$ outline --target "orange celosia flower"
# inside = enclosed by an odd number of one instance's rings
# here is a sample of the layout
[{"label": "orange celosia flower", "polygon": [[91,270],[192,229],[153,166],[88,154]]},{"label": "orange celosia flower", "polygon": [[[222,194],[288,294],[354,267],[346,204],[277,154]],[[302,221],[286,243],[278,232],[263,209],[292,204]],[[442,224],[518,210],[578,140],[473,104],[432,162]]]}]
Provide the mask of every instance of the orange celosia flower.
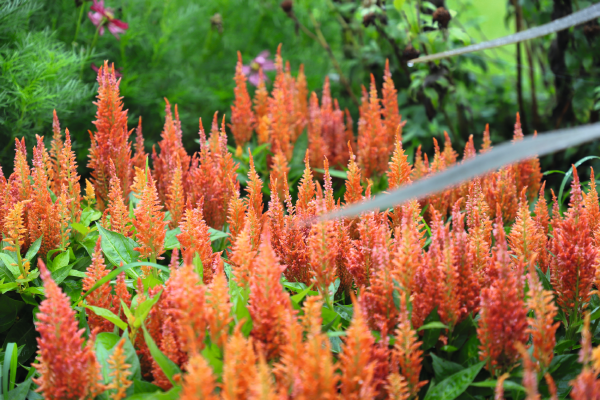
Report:
[{"label": "orange celosia flower", "polygon": [[93,122],[96,127],[96,132],[90,132],[91,145],[89,151],[89,158],[88,167],[92,169],[92,180],[96,192],[99,208],[103,210],[108,199],[110,174],[108,169],[110,159],[114,164],[117,174],[126,195],[130,186],[130,168],[131,149],[128,141],[129,133],[127,126],[127,111],[123,109],[122,98],[119,91],[120,80],[116,79],[114,68],[114,64],[109,68],[107,60],[98,70],[98,100],[94,103],[97,107],[96,121]]},{"label": "orange celosia flower", "polygon": [[[393,154],[391,160],[388,164],[389,168],[386,173],[388,180],[388,187],[390,190],[401,186],[412,182],[410,176],[412,172],[412,168],[408,162],[402,146],[400,132],[401,128],[398,128]],[[395,206],[392,215],[392,226],[395,227],[399,226],[402,218],[400,206]]]},{"label": "orange celosia flower", "polygon": [[250,140],[256,120],[252,110],[252,103],[248,94],[246,84],[246,77],[242,70],[243,65],[241,53],[238,50],[238,61],[236,67],[235,79],[236,85],[234,91],[235,95],[235,99],[234,103],[231,107],[231,123],[230,127],[236,143],[237,147],[236,153],[238,156],[242,154],[242,149]]},{"label": "orange celosia flower", "polygon": [[287,182],[287,177],[290,170],[290,167],[284,155],[280,151],[273,156],[271,160],[271,164],[270,181],[275,184],[273,188],[281,201],[285,200],[284,195],[285,190],[284,188]]},{"label": "orange celosia flower", "polygon": [[166,201],[174,176],[173,172],[178,165],[181,170],[182,183],[187,181],[191,158],[187,153],[182,143],[182,136],[181,123],[179,119],[177,104],[175,107],[174,117],[171,111],[171,105],[165,97],[166,104],[165,109],[166,114],[164,127],[161,136],[161,140],[158,144],[160,148],[160,154],[156,155],[156,150],[153,146],[152,161],[153,159],[154,169],[153,173],[155,178],[159,196],[162,202]]},{"label": "orange celosia flower", "polygon": [[80,329],[68,297],[61,290],[52,279],[49,272],[40,258],[38,264],[44,284],[46,298],[40,305],[37,315],[36,329],[41,336],[37,338],[38,346],[38,355],[36,363],[32,365],[40,374],[39,378],[34,378],[34,382],[39,386],[36,391],[49,399],[71,399],[76,400],[89,397],[94,398],[101,389],[102,377],[100,373],[100,367],[96,359],[94,351],[94,334],[85,346],[82,334],[84,330]]},{"label": "orange celosia flower", "polygon": [[386,385],[386,389],[390,400],[409,400],[410,396],[406,380],[401,374],[397,373],[393,373],[388,376],[388,384]]},{"label": "orange celosia flower", "polygon": [[[363,215],[356,227],[358,233],[359,239],[353,242],[353,247],[349,255],[349,263],[348,270],[352,275],[357,286],[370,286],[372,277],[377,267],[376,263],[382,261],[378,259],[377,252],[382,251],[387,252],[390,234],[385,220],[378,215],[370,214]],[[384,264],[380,264],[382,268]]]},{"label": "orange celosia flower", "polygon": [[132,176],[135,172],[135,168],[145,169],[148,156],[145,150],[144,138],[142,130],[142,118],[140,115],[136,132],[136,137],[134,145],[134,154],[131,160],[132,172],[131,170]]},{"label": "orange celosia flower", "polygon": [[588,193],[584,193],[583,196],[584,197],[583,204],[584,208],[583,211],[589,223],[592,236],[593,236],[597,242],[596,236],[596,232],[598,227],[600,223],[600,202],[597,194],[595,176],[593,168],[591,168],[590,180]]},{"label": "orange celosia flower", "polygon": [[304,65],[301,63],[295,83],[294,100],[294,114],[296,118],[296,125],[294,135],[291,140],[295,143],[297,139],[302,133],[307,124],[308,116],[308,91],[306,77],[304,73]]},{"label": "orange celosia flower", "polygon": [[[324,158],[329,152],[322,134],[323,124],[321,116],[321,111],[316,93],[312,91],[309,106],[309,119],[307,132],[308,140],[308,149],[310,156],[310,162],[315,166],[322,169],[322,163]],[[326,80],[326,84],[328,84],[328,80]]]},{"label": "orange celosia flower", "polygon": [[[540,188],[542,176],[539,159],[535,157],[521,162],[517,164],[515,173],[517,192],[520,193],[523,188],[527,187],[527,193],[529,201],[532,201],[537,194]],[[523,134],[521,126],[519,113],[516,114],[516,122],[514,128],[514,133],[513,142],[517,142],[523,140]]]},{"label": "orange celosia flower", "polygon": [[238,192],[236,190],[229,204],[228,214],[227,218],[227,222],[229,226],[230,236],[229,241],[234,244],[241,231],[245,225],[247,207],[245,199],[241,198]]},{"label": "orange celosia flower", "polygon": [[58,215],[59,225],[59,246],[58,248],[62,251],[66,251],[69,245],[69,236],[71,231],[70,224],[72,222],[71,217],[71,210],[69,206],[72,202],[72,199],[67,199],[66,189],[63,185],[62,188],[61,193],[55,204],[56,211]]},{"label": "orange celosia flower", "polygon": [[128,364],[127,365],[123,347],[125,340],[121,339],[115,347],[112,355],[106,360],[111,370],[109,376],[112,377],[112,382],[107,387],[108,390],[115,391],[110,394],[110,398],[113,400],[120,400],[126,397],[126,391],[133,382],[129,378],[132,372],[128,369],[132,366]]},{"label": "orange celosia flower", "polygon": [[322,302],[318,296],[311,296],[306,299],[304,306],[304,311],[303,324],[306,332],[305,351],[304,349],[305,356],[302,361],[299,374],[302,387],[298,396],[299,398],[314,399],[333,399],[337,397],[337,388],[338,378],[335,373],[336,367],[332,359],[327,335],[321,332],[322,321],[321,314]]},{"label": "orange celosia flower", "polygon": [[546,273],[549,264],[548,241],[549,216],[547,203],[544,197],[545,181],[541,187],[536,205],[534,211],[535,216],[533,217],[537,232],[536,236],[539,241],[538,248],[539,246],[539,252],[537,260],[542,272]]},{"label": "orange celosia flower", "polygon": [[278,400],[282,398],[282,396],[278,395],[270,368],[263,355],[259,353],[259,359],[255,375],[255,379],[250,388],[250,394],[248,398],[250,400]]},{"label": "orange celosia flower", "polygon": [[183,185],[182,171],[180,163],[176,163],[173,172],[171,183],[167,192],[165,203],[166,209],[171,213],[171,220],[169,224],[169,229],[175,229],[179,224],[183,214],[185,202],[185,197]]},{"label": "orange celosia flower", "polygon": [[550,242],[550,250],[554,256],[551,260],[551,276],[552,284],[557,296],[557,304],[568,316],[569,322],[573,321],[587,306],[595,273],[595,263],[597,252],[591,235],[589,221],[583,210],[583,197],[576,169],[573,166],[573,178],[569,208],[563,220],[557,219],[553,220],[553,237]]},{"label": "orange celosia flower", "polygon": [[[96,243],[92,262],[86,272],[86,276],[82,281],[82,293],[88,292],[93,286],[110,272],[106,267],[101,247],[101,239],[99,236]],[[112,297],[110,283],[106,282],[89,295],[86,299],[88,305],[111,310]],[[88,324],[91,330],[98,330],[98,332],[112,332],[114,328],[113,323],[98,315],[90,309],[86,309],[86,313],[88,317]]]},{"label": "orange celosia flower", "polygon": [[406,311],[403,304],[403,309],[399,324],[395,332],[395,336],[396,340],[392,354],[393,365],[398,367],[406,382],[408,394],[410,392],[409,398],[415,397],[418,393],[421,387],[425,385],[428,381],[420,381],[419,378],[422,366],[422,359],[423,351],[420,350],[421,344],[415,331],[412,327]]},{"label": "orange celosia flower", "polygon": [[521,193],[521,198],[516,218],[508,238],[508,242],[511,248],[510,253],[516,258],[513,260],[522,260],[527,263],[536,255],[540,253],[543,242],[539,236],[540,232],[531,216],[529,209],[529,205],[526,197],[525,188]]},{"label": "orange celosia flower", "polygon": [[266,88],[264,73],[261,67],[259,70],[259,83],[255,92],[253,101],[254,105],[254,111],[257,121],[259,121],[268,114],[269,110],[269,106],[268,99],[269,94]]},{"label": "orange celosia flower", "polygon": [[132,222],[136,230],[135,239],[141,245],[134,249],[140,252],[140,256],[152,262],[162,258],[161,256],[164,252],[164,241],[168,222],[164,221],[164,214],[158,195],[154,179],[148,175],[148,180],[141,194],[141,199],[134,211],[135,218]]},{"label": "orange celosia flower", "polygon": [[372,359],[371,354],[375,341],[369,329],[363,312],[359,302],[354,301],[354,311],[352,320],[349,327],[346,331],[346,338],[339,357],[341,373],[340,387],[343,398],[348,399],[363,399],[375,397],[375,388],[373,384],[373,377],[375,370],[375,364]]},{"label": "orange celosia flower", "polygon": [[554,322],[554,319],[557,314],[557,308],[554,304],[552,291],[544,290],[535,269],[535,258],[532,258],[529,268],[529,294],[528,307],[534,312],[534,317],[528,318],[529,330],[532,336],[532,340],[534,349],[533,354],[543,370],[549,367],[554,355],[554,347],[556,343],[555,333],[560,324],[559,322]]},{"label": "orange celosia flower", "polygon": [[345,183],[346,189],[344,196],[344,200],[346,204],[354,203],[363,200],[363,188],[361,184],[361,170],[356,161],[356,156],[352,153],[352,149],[350,147],[350,143],[348,143],[349,151],[349,158],[348,167],[347,178]]},{"label": "orange celosia flower", "polygon": [[51,164],[52,166],[49,172],[50,182],[51,180],[51,188],[54,193],[58,193],[60,188],[60,179],[62,167],[61,160],[63,145],[60,124],[55,110],[53,110],[53,122],[52,126],[53,134],[50,151]]},{"label": "orange celosia flower", "polygon": [[25,241],[25,237],[27,230],[24,225],[24,217],[23,219],[24,207],[27,201],[25,202],[18,202],[10,209],[3,221],[4,231],[2,232],[3,236],[3,241],[5,241],[4,249],[7,251],[12,251],[21,254]]},{"label": "orange celosia flower", "polygon": [[69,209],[70,219],[74,222],[79,220],[81,213],[81,207],[80,203],[81,199],[80,177],[77,172],[77,165],[74,151],[73,153],[69,130],[65,129],[65,139],[59,159],[61,166],[60,174],[57,176],[60,178],[58,188],[59,190],[54,192],[57,196],[61,191],[64,185],[68,200],[70,198]]},{"label": "orange celosia flower", "polygon": [[115,173],[114,168],[111,163],[111,174],[113,174],[110,181],[110,189],[108,199],[108,206],[104,212],[110,215],[110,226],[112,231],[120,233],[126,236],[131,236],[131,228],[127,225],[130,223],[129,210],[124,201],[122,195],[123,192],[118,178]]},{"label": "orange celosia flower", "polygon": [[486,197],[486,201],[492,211],[491,218],[495,217],[496,209],[501,211],[503,220],[508,221],[513,221],[516,216],[518,205],[518,196],[516,183],[515,166],[507,166],[502,168],[497,172],[487,175],[484,179],[484,189]]},{"label": "orange celosia flower", "polygon": [[596,399],[600,398],[600,382],[597,378],[600,371],[594,368],[594,363],[590,364],[593,356],[591,339],[592,341],[592,335],[590,332],[590,317],[589,313],[586,313],[584,319],[584,324],[582,334],[581,348],[579,354],[579,362],[583,364],[583,368],[580,374],[574,379],[570,383],[572,390],[570,394],[571,398],[575,400],[579,400]]},{"label": "orange celosia flower", "polygon": [[195,354],[190,359],[186,367],[187,373],[184,378],[180,400],[218,400],[219,396],[214,393],[217,386],[217,382],[213,371],[209,364],[204,357],[199,354]]},{"label": "orange celosia flower", "polygon": [[211,282],[214,272],[216,260],[219,258],[219,253],[213,253],[211,244],[209,228],[203,218],[203,213],[201,208],[187,209],[179,225],[181,232],[177,237],[180,243],[184,257],[189,254],[192,259],[197,252],[202,262],[203,272],[203,282],[207,283]]},{"label": "orange celosia flower", "polygon": [[206,308],[205,295],[206,287],[200,284],[200,279],[193,266],[190,257],[186,257],[182,267],[171,271],[171,275],[166,284],[167,288],[165,292],[165,304],[166,310],[172,317],[178,337],[182,340],[182,346],[181,350],[193,355],[198,354],[204,349],[207,324],[205,313]]},{"label": "orange celosia flower", "polygon": [[223,381],[221,395],[224,400],[242,400],[247,399],[250,393],[251,387],[255,380],[256,369],[255,366],[257,358],[254,349],[252,339],[246,339],[241,332],[242,323],[238,323],[233,333],[226,344],[224,354],[223,373],[222,377]]},{"label": "orange celosia flower", "polygon": [[246,190],[248,194],[247,204],[248,208],[253,210],[257,218],[261,219],[263,212],[263,208],[262,193],[263,183],[256,171],[253,158],[251,152],[249,155],[249,163],[248,182]]},{"label": "orange celosia flower", "polygon": [[358,127],[358,159],[362,169],[366,178],[385,172],[391,148],[388,148],[388,142],[386,130],[381,117],[381,108],[375,84],[375,78],[371,74],[371,82],[368,100],[363,96],[363,101],[364,107],[361,107],[360,119]]},{"label": "orange celosia flower", "polygon": [[285,339],[285,329],[286,319],[292,308],[289,296],[281,285],[280,280],[281,274],[285,268],[280,265],[272,247],[269,233],[265,232],[262,237],[259,254],[255,259],[250,279],[250,294],[248,307],[253,323],[251,335],[255,341],[257,348],[264,352],[266,358],[270,360],[278,356],[282,345]]},{"label": "orange celosia flower", "polygon": [[43,235],[42,243],[39,251],[39,255],[44,256],[51,250],[58,248],[60,246],[61,236],[59,208],[52,200],[49,191],[49,183],[46,163],[44,161],[47,156],[47,152],[43,142],[43,137],[37,136],[37,144],[33,152],[33,163],[34,167],[32,175],[33,181],[33,186],[31,196],[31,203],[29,204],[27,217],[29,236],[30,241],[33,242]]},{"label": "orange celosia flower", "polygon": [[334,244],[336,235],[334,222],[322,222],[313,225],[308,238],[307,237],[308,250],[310,261],[310,270],[312,275],[312,279],[318,291],[328,305],[332,305],[334,300],[330,298],[328,291],[329,286],[336,280],[336,267],[337,249]]},{"label": "orange celosia flower", "polygon": [[271,123],[271,130],[272,134],[270,138],[271,150],[274,154],[280,151],[289,160],[291,160],[292,154],[292,137],[294,134],[295,127],[291,125],[291,118],[295,117],[293,111],[293,93],[290,93],[289,77],[287,77],[283,70],[283,64],[281,56],[281,46],[280,44],[275,60],[277,74],[269,102],[269,111]]},{"label": "orange celosia flower", "polygon": [[522,382],[526,392],[526,400],[541,400],[541,397],[538,391],[538,378],[537,374],[536,367],[525,347],[522,343],[517,343],[515,347],[516,347],[520,354],[523,360],[523,366],[524,368]]},{"label": "orange celosia flower", "polygon": [[30,169],[27,160],[27,149],[25,143],[25,137],[21,141],[15,139],[15,148],[14,171],[10,178],[13,183],[17,193],[17,201],[22,201],[30,199],[32,190],[30,178]]},{"label": "orange celosia flower", "polygon": [[[179,366],[182,366],[187,360],[187,356],[183,350],[184,344],[178,335],[180,332],[177,324],[171,316],[166,316],[162,322],[160,328],[161,334],[158,343],[159,348],[165,356]],[[153,383],[165,391],[169,389],[173,386],[169,379],[166,376],[162,369],[158,364],[154,358],[152,364],[152,374],[154,378]],[[160,302],[158,306],[160,308]]]},{"label": "orange celosia flower", "polygon": [[221,132],[216,127],[216,113],[209,142],[207,140],[200,120],[200,153],[192,162],[186,185],[188,189],[187,196],[192,204],[196,204],[203,198],[204,205],[203,209],[205,221],[210,227],[220,230],[226,221],[230,202],[239,191],[239,184],[237,180],[237,169],[239,165],[233,161],[232,155],[227,150],[227,138],[223,121]]},{"label": "orange celosia flower", "polygon": [[468,232],[468,250],[472,258],[475,271],[479,276],[480,284],[483,286],[488,279],[485,275],[485,270],[487,266],[490,255],[492,224],[490,216],[490,210],[485,200],[479,181],[475,180],[469,188],[469,193],[466,204],[466,209]]},{"label": "orange celosia flower", "polygon": [[206,317],[212,343],[223,349],[230,331],[228,327],[232,319],[230,312],[232,308],[229,297],[229,286],[223,268],[223,261],[219,259],[219,265],[212,281],[208,287],[206,295],[206,302],[207,308],[206,313]]},{"label": "orange celosia flower", "polygon": [[517,263],[516,268],[512,267],[508,255],[501,218],[498,216],[495,228],[495,237],[496,241],[495,254],[491,261],[493,270],[499,275],[493,280],[489,288],[484,288],[481,293],[481,301],[480,320],[477,333],[481,343],[480,348],[480,360],[487,360],[486,368],[492,375],[496,376],[510,369],[520,357],[514,343],[524,343],[528,340],[527,323],[527,312],[523,298],[523,262]]},{"label": "orange celosia flower", "polygon": [[395,88],[389,68],[389,61],[387,58],[384,71],[384,81],[382,89],[382,112],[384,119],[383,123],[384,123],[388,145],[388,152],[390,153],[394,150],[395,140],[402,140],[402,127],[405,125],[406,121],[401,121],[398,108],[397,92]]}]

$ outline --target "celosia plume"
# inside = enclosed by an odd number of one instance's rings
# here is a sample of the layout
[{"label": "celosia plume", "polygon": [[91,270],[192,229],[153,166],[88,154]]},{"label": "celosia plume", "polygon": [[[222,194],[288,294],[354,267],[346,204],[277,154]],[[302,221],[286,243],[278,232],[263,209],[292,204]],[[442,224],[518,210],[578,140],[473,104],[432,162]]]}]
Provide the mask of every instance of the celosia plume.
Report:
[{"label": "celosia plume", "polygon": [[217,383],[212,369],[204,357],[199,354],[195,354],[190,359],[187,365],[187,373],[184,377],[180,400],[218,400],[219,398],[215,393]]},{"label": "celosia plume", "polygon": [[132,365],[127,364],[123,348],[125,340],[121,339],[115,347],[111,356],[106,360],[111,370],[109,375],[113,380],[106,388],[111,391],[110,396],[111,400],[120,400],[125,398],[127,389],[133,384],[133,381],[129,379],[131,374],[129,369]]},{"label": "celosia plume", "polygon": [[158,195],[154,179],[149,176],[141,194],[141,199],[134,211],[135,218],[132,222],[136,230],[135,237],[140,246],[134,249],[139,251],[142,258],[155,262],[160,259],[164,251],[164,241],[168,222],[164,221],[164,213]]},{"label": "celosia plume", "polygon": [[203,273],[203,282],[207,283],[211,282],[214,272],[216,260],[219,258],[219,253],[213,253],[212,249],[209,229],[203,217],[203,210],[201,208],[187,209],[179,225],[181,232],[177,237],[181,245],[182,252],[185,258],[187,253],[192,259],[197,253],[202,263]]},{"label": "celosia plume", "polygon": [[243,67],[241,54],[238,50],[238,61],[236,67],[235,79],[236,85],[234,90],[235,96],[235,100],[231,108],[232,113],[231,118],[231,130],[234,137],[237,148],[236,152],[238,156],[241,155],[243,147],[249,142],[252,134],[255,122],[255,117],[252,111],[252,103],[248,94],[246,84],[246,77],[243,72],[242,67]]},{"label": "celosia plume", "polygon": [[255,366],[257,358],[253,344],[252,339],[246,339],[241,332],[241,324],[237,324],[225,347],[224,356],[223,381],[221,395],[224,400],[243,400],[248,398],[253,384],[255,380],[256,371]]},{"label": "celosia plume", "polygon": [[130,223],[129,210],[123,199],[122,193],[123,193],[120,182],[111,163],[111,172],[112,176],[110,180],[110,188],[108,198],[108,205],[104,213],[110,215],[110,227],[112,231],[117,232],[125,236],[131,236],[131,228]]},{"label": "celosia plume", "polygon": [[96,127],[96,132],[90,132],[91,145],[89,151],[89,158],[88,167],[92,169],[91,173],[99,207],[103,210],[108,200],[110,175],[109,170],[110,160],[114,163],[116,174],[119,179],[124,190],[124,198],[129,192],[130,183],[131,159],[131,149],[128,141],[129,133],[127,126],[127,110],[123,110],[122,98],[119,89],[120,80],[115,79],[114,63],[109,69],[108,61],[105,61],[103,66],[99,67],[97,80],[99,85],[98,90],[97,101],[93,104],[97,105],[96,121],[93,122]]},{"label": "celosia plume", "polygon": [[101,391],[101,380],[100,367],[94,353],[94,335],[84,345],[83,333],[84,329],[79,329],[75,314],[68,298],[51,278],[50,273],[40,258],[38,264],[44,285],[46,298],[40,305],[37,315],[36,329],[40,335],[37,339],[38,350],[36,363],[32,365],[41,374],[33,381],[39,386],[36,391],[40,393],[47,399],[70,399],[77,400],[88,397],[93,398]]}]

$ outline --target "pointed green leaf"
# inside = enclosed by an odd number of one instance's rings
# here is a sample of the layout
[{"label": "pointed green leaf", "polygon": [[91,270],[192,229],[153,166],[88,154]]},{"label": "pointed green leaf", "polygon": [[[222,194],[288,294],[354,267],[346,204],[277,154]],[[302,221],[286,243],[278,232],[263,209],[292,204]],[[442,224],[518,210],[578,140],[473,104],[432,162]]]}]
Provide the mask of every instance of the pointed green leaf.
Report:
[{"label": "pointed green leaf", "polygon": [[119,233],[106,230],[100,224],[96,224],[100,235],[102,239],[101,244],[102,250],[110,263],[117,267],[121,265],[132,263],[138,260],[139,254],[134,248],[139,246],[133,239],[126,237]]},{"label": "pointed green leaf", "polygon": [[142,327],[145,340],[149,350],[153,358],[159,366],[165,375],[174,386],[176,383],[173,378],[176,374],[181,374],[181,371],[177,365],[166,356],[160,350],[147,330],[144,324],[142,324]]},{"label": "pointed green leaf", "polygon": [[25,257],[28,261],[32,261],[40,249],[43,238],[43,235],[31,244],[25,256]]},{"label": "pointed green leaf", "polygon": [[88,305],[84,305],[84,307],[89,309],[93,311],[97,315],[111,322],[118,327],[123,330],[127,329],[127,324],[111,311],[107,309],[99,307]]},{"label": "pointed green leaf", "polygon": [[15,260],[9,255],[3,252],[0,252],[0,259],[4,264],[7,269],[11,272],[15,280],[16,279],[21,275],[21,274],[20,270],[17,264],[17,261]]},{"label": "pointed green leaf", "polygon": [[425,400],[451,400],[455,399],[464,392],[476,377],[486,362],[483,361],[450,376],[437,384],[426,393]]},{"label": "pointed green leaf", "polygon": [[180,228],[178,226],[177,228],[170,230],[167,231],[165,237],[165,242],[164,246],[165,250],[171,250],[175,248],[180,248],[180,244],[176,236],[180,234],[181,232]]}]

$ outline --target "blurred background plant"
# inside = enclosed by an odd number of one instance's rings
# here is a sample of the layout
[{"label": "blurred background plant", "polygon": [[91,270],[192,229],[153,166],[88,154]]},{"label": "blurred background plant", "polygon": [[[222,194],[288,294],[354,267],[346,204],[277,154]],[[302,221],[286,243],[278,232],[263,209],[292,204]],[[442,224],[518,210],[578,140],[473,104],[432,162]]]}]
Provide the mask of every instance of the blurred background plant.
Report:
[{"label": "blurred background plant", "polygon": [[[208,125],[215,111],[229,115],[234,96],[234,72],[238,49],[246,66],[266,49],[273,57],[279,42],[295,76],[303,62],[309,90],[319,93],[326,75],[330,78],[332,96],[339,99],[341,109],[348,108],[356,124],[361,88],[373,73],[380,88],[385,60],[389,59],[402,117],[407,120],[402,141],[410,157],[420,144],[425,152],[432,152],[432,136],[441,139],[447,130],[456,150],[462,149],[472,133],[478,146],[486,122],[491,124],[492,140],[497,143],[511,138],[516,111],[520,112],[525,134],[597,121],[600,107],[600,27],[596,21],[518,46],[507,47],[414,66],[407,63],[411,58],[497,37],[548,22],[590,5],[593,1],[545,0],[474,1],[470,0],[315,0],[296,2],[289,0],[227,0],[208,2],[180,0],[108,0],[99,3],[79,0],[9,0],[0,9],[1,60],[0,95],[1,136],[6,148],[1,154],[3,166],[11,156],[12,137],[50,133],[51,109],[56,108],[62,123],[71,130],[80,167],[85,165],[93,112],[94,67],[108,58],[122,74],[121,91],[130,115],[130,128],[141,115],[148,150],[158,141],[164,121],[164,96],[178,105],[187,151],[197,149],[198,116]],[[565,169],[587,149],[567,151],[541,160],[545,169]],[[265,72],[271,83],[275,72]]]}]

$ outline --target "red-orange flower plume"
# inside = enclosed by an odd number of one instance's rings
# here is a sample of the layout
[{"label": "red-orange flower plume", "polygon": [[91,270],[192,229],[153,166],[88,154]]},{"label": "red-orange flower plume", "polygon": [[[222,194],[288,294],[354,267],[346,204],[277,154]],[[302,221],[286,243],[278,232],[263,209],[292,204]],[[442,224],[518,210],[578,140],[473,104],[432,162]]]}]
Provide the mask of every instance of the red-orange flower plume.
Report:
[{"label": "red-orange flower plume", "polygon": [[246,77],[243,72],[242,67],[243,67],[241,54],[238,50],[238,61],[236,65],[235,79],[236,85],[234,91],[235,95],[235,99],[234,103],[231,107],[231,129],[237,148],[236,153],[241,156],[242,149],[250,140],[253,130],[255,122],[255,117],[252,111],[252,103],[248,94],[246,84]]}]

